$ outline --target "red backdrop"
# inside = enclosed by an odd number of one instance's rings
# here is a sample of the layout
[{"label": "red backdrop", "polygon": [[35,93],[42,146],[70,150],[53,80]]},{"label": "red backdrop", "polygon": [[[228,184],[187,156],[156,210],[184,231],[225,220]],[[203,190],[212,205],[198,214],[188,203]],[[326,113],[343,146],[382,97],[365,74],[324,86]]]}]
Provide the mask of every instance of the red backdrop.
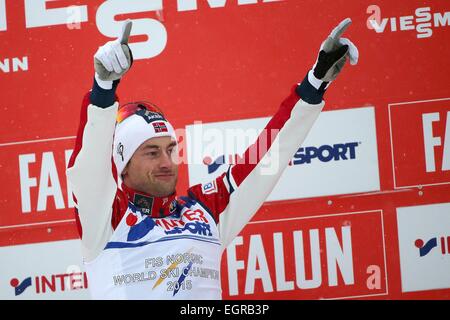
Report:
[{"label": "red backdrop", "polygon": [[[0,166],[3,181],[0,190],[0,246],[4,249],[21,245],[76,239],[77,234],[65,177],[66,158],[73,147],[82,96],[91,86],[93,78],[93,56],[98,46],[111,39],[104,34],[120,26],[109,17],[135,19],[135,32],[150,30],[148,35],[135,35],[129,40],[139,53],[132,70],[120,84],[119,93],[122,102],[145,99],[160,105],[176,129],[200,120],[207,123],[272,116],[292,85],[301,80],[314,62],[321,43],[335,26],[347,16],[354,21],[346,34],[360,49],[360,61],[356,67],[348,66],[327,92],[324,112],[372,106],[375,111],[376,139],[380,190],[267,202],[236,240],[231,264],[229,252],[223,255],[222,276],[224,298],[300,299],[335,298],[450,298],[449,260],[450,243],[438,239],[450,237],[450,129],[449,46],[450,3],[446,1],[324,1],[302,0],[269,1],[146,1],[122,1],[111,1],[111,7],[105,7],[105,1],[68,0],[52,1],[4,1],[0,2],[0,36],[2,47],[0,58],[1,117],[0,122]],[[410,230],[410,236],[426,242],[435,236],[439,247],[421,257],[411,241],[398,232],[404,229]],[[423,217],[414,211],[410,214],[423,220],[423,229],[399,219],[399,208],[423,208]],[[330,246],[336,237],[347,260],[334,267]],[[188,185],[188,165],[181,164],[178,193],[183,194]],[[11,263],[4,254],[1,259],[27,274],[32,274],[32,266],[16,261]],[[1,294],[14,296],[9,277],[3,276]],[[139,58],[157,47],[159,40],[161,52],[154,57]],[[300,245],[294,246],[294,238],[300,239],[300,231],[303,239],[304,257],[300,258]],[[152,22],[159,27],[152,29],[138,28],[140,22]],[[316,248],[320,248],[318,270],[313,267]],[[435,273],[436,279],[421,278],[421,273]],[[284,260],[274,242],[281,241]],[[163,8],[158,11],[147,7],[161,3]],[[197,2],[198,6],[187,10],[186,5]],[[375,29],[370,27],[369,19],[375,19]],[[444,204],[443,209],[436,209],[432,204]],[[284,276],[280,273],[280,265],[285,265]],[[345,252],[345,245],[351,245],[351,252]],[[147,41],[139,50],[135,45]],[[346,232],[351,232],[351,238],[345,239]],[[409,252],[417,252],[417,256],[408,256]]]}]

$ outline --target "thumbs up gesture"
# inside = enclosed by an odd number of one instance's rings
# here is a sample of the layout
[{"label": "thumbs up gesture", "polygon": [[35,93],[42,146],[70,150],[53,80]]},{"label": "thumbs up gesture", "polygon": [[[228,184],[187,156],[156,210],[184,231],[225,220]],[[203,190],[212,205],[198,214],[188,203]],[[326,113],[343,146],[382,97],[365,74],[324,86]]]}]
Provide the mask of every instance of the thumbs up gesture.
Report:
[{"label": "thumbs up gesture", "polygon": [[95,78],[104,81],[112,81],[119,80],[131,67],[133,60],[131,51],[128,45],[128,41],[132,27],[132,20],[126,20],[123,25],[121,34],[118,39],[109,42],[98,48],[98,49],[94,56]]},{"label": "thumbs up gesture", "polygon": [[325,82],[330,82],[336,79],[343,68],[348,58],[350,59],[350,65],[356,65],[359,57],[359,53],[357,48],[349,39],[341,37],[342,35],[352,22],[350,18],[347,18],[340,23],[331,33],[327,39],[322,44],[316,64],[313,68],[315,77]]},{"label": "thumbs up gesture", "polygon": [[322,43],[317,60],[312,68],[307,74],[305,78],[297,88],[297,92],[304,101],[311,104],[319,104],[322,100],[325,92],[331,83],[336,79],[343,69],[348,59],[351,65],[356,65],[359,58],[359,52],[356,46],[347,38],[342,38],[342,35],[352,22],[350,18],[346,18],[335,28],[334,28],[326,40]]}]

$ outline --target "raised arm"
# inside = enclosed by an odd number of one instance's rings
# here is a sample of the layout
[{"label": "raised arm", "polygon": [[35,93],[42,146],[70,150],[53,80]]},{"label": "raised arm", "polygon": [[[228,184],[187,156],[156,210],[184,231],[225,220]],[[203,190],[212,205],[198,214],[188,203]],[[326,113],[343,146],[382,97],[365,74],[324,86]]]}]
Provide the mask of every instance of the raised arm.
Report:
[{"label": "raised arm", "polygon": [[231,165],[226,172],[209,184],[201,184],[194,186],[189,189],[190,196],[195,198],[210,210],[218,223],[222,242],[224,249],[244,227],[261,206],[275,186],[284,170],[293,156],[305,139],[324,106],[323,96],[329,85],[341,71],[349,56],[351,64],[356,64],[358,59],[358,50],[350,40],[341,38],[342,34],[351,23],[351,19],[345,19],[334,29],[330,35],[322,44],[317,61],[301,83],[293,87],[290,94],[282,103],[279,109],[259,136],[256,142],[248,148],[240,160],[235,165]]},{"label": "raised arm", "polygon": [[103,249],[112,234],[112,219],[118,208],[114,204],[117,192],[117,179],[112,159],[112,150],[118,103],[115,93],[121,77],[130,69],[132,62],[131,52],[127,44],[131,29],[131,21],[126,21],[121,34],[117,40],[111,41],[100,47],[94,57],[95,75],[93,89],[85,95],[82,104],[80,122],[75,145],[66,173],[74,195],[77,224],[81,238],[83,257],[88,261],[93,260]]}]

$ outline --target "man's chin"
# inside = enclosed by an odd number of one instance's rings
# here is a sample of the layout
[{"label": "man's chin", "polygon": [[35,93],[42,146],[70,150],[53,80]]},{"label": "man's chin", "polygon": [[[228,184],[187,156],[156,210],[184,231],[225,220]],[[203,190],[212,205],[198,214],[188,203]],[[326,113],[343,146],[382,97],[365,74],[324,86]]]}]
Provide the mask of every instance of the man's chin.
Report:
[{"label": "man's chin", "polygon": [[159,192],[157,197],[167,197],[172,195],[175,191],[175,189],[170,189],[172,190],[163,190]]},{"label": "man's chin", "polygon": [[172,181],[171,183],[162,183],[157,187],[158,192],[157,192],[159,197],[163,197],[171,195],[175,192],[176,188],[176,183],[175,185]]}]

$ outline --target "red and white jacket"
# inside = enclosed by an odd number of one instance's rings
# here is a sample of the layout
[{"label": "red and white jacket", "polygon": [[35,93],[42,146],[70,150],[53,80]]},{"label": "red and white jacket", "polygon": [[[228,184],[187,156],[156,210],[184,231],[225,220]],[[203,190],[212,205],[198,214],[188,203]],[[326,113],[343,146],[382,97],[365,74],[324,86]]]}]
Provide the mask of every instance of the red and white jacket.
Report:
[{"label": "red and white jacket", "polygon": [[[243,156],[244,160],[229,166],[228,171],[212,181],[214,188],[209,188],[207,182],[188,188],[186,197],[171,196],[164,198],[153,198],[148,195],[138,193],[123,185],[119,186],[112,157],[112,149],[118,102],[107,108],[102,108],[92,105],[88,93],[83,100],[80,125],[74,151],[66,173],[76,201],[76,216],[81,237],[82,251],[88,275],[91,294],[94,299],[221,299],[220,270],[220,259],[223,251],[240,232],[261,206],[274,187],[293,156],[303,142],[324,106],[324,101],[316,105],[309,104],[300,99],[294,87],[253,145],[249,147]],[[263,170],[263,165],[270,159],[278,161],[278,169],[270,174]],[[244,161],[253,158],[256,153],[258,161]],[[142,210],[142,202],[150,211]]]}]

